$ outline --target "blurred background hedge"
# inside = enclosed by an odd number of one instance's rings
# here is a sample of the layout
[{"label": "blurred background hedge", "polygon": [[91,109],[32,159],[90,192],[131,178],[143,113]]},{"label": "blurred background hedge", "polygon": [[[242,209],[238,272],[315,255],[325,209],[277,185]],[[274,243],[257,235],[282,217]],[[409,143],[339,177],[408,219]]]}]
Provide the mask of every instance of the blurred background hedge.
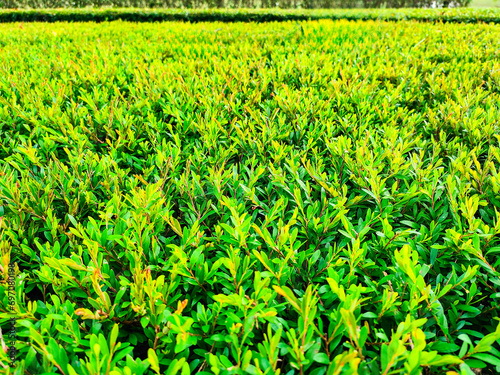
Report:
[{"label": "blurred background hedge", "polygon": [[119,20],[134,22],[152,22],[175,21],[198,22],[252,22],[297,21],[327,19],[338,20],[381,20],[388,21],[411,20],[423,22],[482,23],[500,23],[500,10],[496,9],[453,8],[443,9],[178,9],[105,8],[67,8],[63,9],[0,9],[0,22],[101,22]]}]

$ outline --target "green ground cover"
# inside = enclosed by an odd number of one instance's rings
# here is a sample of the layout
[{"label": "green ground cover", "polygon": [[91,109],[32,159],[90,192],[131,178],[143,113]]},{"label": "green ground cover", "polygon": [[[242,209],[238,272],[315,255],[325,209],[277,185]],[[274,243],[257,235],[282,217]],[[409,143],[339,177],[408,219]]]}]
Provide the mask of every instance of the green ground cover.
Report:
[{"label": "green ground cover", "polygon": [[[3,337],[0,363],[5,373],[28,374],[382,374],[473,374],[479,368],[483,374],[500,372],[498,309],[500,297],[500,199],[499,105],[500,101],[500,28],[493,24],[322,21],[267,23],[18,23],[0,25],[0,321]],[[11,318],[15,317],[16,360],[10,368]]]}]

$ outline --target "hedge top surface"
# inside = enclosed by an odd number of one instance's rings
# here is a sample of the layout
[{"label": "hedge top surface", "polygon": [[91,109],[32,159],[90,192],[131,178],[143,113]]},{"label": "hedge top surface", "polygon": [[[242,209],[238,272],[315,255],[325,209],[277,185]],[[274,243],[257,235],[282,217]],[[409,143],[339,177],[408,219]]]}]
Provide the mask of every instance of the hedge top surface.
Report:
[{"label": "hedge top surface", "polygon": [[388,21],[409,20],[415,20],[425,22],[500,23],[500,9],[482,9],[460,8],[434,9],[343,9],[309,10],[259,9],[158,9],[108,8],[102,9],[86,8],[84,9],[47,9],[25,10],[0,10],[0,22],[48,22],[65,21],[80,22],[89,21],[100,22],[120,19],[126,21],[143,22],[176,21],[203,22],[207,21],[220,22],[262,22],[296,20],[338,19],[355,20],[384,20]]},{"label": "hedge top surface", "polygon": [[[0,24],[0,325],[6,339],[11,317],[17,317],[18,353],[15,374],[296,374],[473,374],[472,367],[499,374],[500,232],[500,26],[492,25],[361,22],[323,20],[305,22],[245,23],[23,23]],[[0,349],[0,365],[10,362],[6,352]]]}]

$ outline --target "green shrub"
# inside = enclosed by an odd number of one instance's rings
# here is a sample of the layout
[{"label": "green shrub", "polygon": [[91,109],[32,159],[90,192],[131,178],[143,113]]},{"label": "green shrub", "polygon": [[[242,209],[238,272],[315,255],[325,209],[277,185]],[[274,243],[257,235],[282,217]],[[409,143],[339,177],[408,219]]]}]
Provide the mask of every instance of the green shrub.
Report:
[{"label": "green shrub", "polygon": [[198,22],[249,22],[300,21],[325,19],[338,20],[382,20],[389,21],[414,20],[423,22],[464,23],[500,23],[500,11],[496,9],[384,9],[354,9],[316,10],[240,9],[234,10],[226,9],[125,9],[103,8],[105,9],[46,9],[24,10],[0,10],[0,22],[103,22],[117,20],[136,22],[152,22],[175,21]]},{"label": "green shrub", "polygon": [[[499,301],[500,167],[499,131],[500,76],[499,51],[500,29],[494,25],[324,21],[255,24],[191,23],[141,24],[123,22],[56,24],[18,23],[0,25],[0,321],[6,350],[0,350],[0,363],[7,373],[24,374],[394,374],[473,374],[472,368],[498,374],[500,362],[498,312]],[[7,367],[12,316],[16,319],[17,350],[15,367]]]}]

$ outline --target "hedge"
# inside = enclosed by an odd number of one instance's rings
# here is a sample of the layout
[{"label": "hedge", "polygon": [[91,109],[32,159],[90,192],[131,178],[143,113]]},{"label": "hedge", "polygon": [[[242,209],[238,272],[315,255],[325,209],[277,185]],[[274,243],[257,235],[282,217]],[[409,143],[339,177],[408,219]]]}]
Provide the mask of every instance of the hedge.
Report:
[{"label": "hedge", "polygon": [[492,9],[470,9],[464,8],[442,9],[352,9],[312,10],[293,10],[271,9],[258,10],[242,9],[237,10],[221,9],[210,9],[206,10],[198,9],[145,9],[113,8],[103,9],[85,8],[87,9],[0,10],[0,22],[102,22],[118,20],[137,22],[152,22],[175,21],[200,22],[248,22],[297,21],[327,19],[340,20],[381,20],[388,21],[411,20],[426,22],[480,23],[500,23],[500,10]]}]

